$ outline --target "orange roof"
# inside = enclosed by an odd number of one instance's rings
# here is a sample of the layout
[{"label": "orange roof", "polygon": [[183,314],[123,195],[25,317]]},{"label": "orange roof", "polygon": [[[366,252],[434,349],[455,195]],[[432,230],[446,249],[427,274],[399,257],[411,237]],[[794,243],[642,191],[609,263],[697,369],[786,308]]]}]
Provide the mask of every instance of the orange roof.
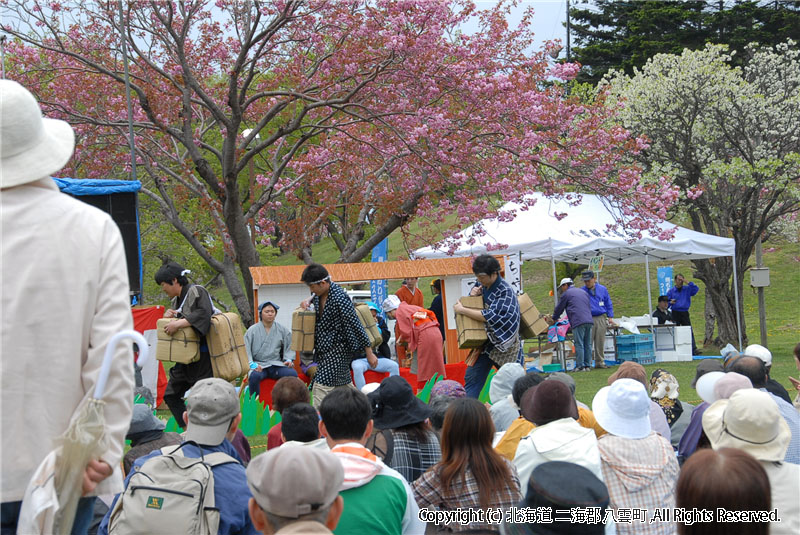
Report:
[{"label": "orange roof", "polygon": [[[344,282],[389,279],[402,279],[408,277],[435,277],[453,275],[472,274],[472,259],[468,257],[453,257],[453,258],[379,262],[373,263],[328,264],[324,265],[335,282]],[[254,286],[284,284],[299,284],[305,265],[293,265],[291,266],[263,266],[250,268]],[[499,260],[503,266],[503,258],[498,256]]]}]

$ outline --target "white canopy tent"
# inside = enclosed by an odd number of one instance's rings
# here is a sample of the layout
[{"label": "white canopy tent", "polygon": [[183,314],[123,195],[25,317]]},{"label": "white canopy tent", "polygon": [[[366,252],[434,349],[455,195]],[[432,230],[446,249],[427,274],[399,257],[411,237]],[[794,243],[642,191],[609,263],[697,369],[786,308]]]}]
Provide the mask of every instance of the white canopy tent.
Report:
[{"label": "white canopy tent", "polygon": [[[666,222],[661,223],[661,229],[676,229],[673,238],[667,241],[646,237],[630,242],[622,232],[608,228],[626,219],[607,199],[594,195],[582,195],[582,203],[571,207],[566,200],[552,200],[537,192],[528,198],[536,200],[536,205],[524,211],[518,203],[507,203],[502,210],[517,212],[513,221],[500,221],[495,218],[486,219],[479,223],[483,229],[483,235],[473,236],[474,225],[462,231],[463,238],[457,242],[455,251],[449,254],[446,248],[436,250],[432,245],[413,252],[415,258],[443,258],[449,256],[468,256],[486,253],[503,255],[518,254],[522,260],[549,260],[552,266],[554,291],[557,284],[555,270],[555,261],[588,264],[592,257],[603,255],[605,264],[645,263],[647,278],[648,307],[652,311],[649,265],[650,260],[662,261],[699,259],[735,255],[735,243],[733,239],[701,233]],[[741,322],[739,316],[739,303],[738,288],[734,284],[739,344],[741,350]],[[559,220],[555,214],[569,214]],[[738,275],[733,262],[734,278]],[[468,243],[470,236],[474,238],[472,244]]]}]

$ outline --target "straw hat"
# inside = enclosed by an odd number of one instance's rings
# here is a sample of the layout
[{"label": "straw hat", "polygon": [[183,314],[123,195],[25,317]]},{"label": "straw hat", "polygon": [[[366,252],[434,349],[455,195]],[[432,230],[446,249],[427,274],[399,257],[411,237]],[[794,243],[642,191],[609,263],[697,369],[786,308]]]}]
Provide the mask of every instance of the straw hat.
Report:
[{"label": "straw hat", "polygon": [[747,452],[760,461],[783,461],[791,440],[791,431],[773,399],[767,393],[754,389],[743,389],[733,393],[729,399],[721,399],[707,408],[702,417],[703,428],[714,450],[726,447],[736,448]]},{"label": "straw hat", "polygon": [[63,121],[43,117],[37,101],[31,93],[18,83],[11,80],[0,80],[0,187],[7,188],[32,182],[50,175],[64,167],[71,157],[74,149],[74,133],[70,125]]}]

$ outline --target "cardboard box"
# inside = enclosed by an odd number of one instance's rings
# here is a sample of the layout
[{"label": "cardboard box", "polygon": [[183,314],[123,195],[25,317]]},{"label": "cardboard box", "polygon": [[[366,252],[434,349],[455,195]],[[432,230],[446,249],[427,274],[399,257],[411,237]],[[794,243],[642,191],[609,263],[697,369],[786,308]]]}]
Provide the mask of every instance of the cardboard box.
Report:
[{"label": "cardboard box", "polygon": [[537,338],[540,333],[546,332],[549,327],[547,323],[542,317],[530,298],[527,294],[521,294],[518,298],[521,316],[520,329],[520,336],[524,339],[528,339]]},{"label": "cardboard box", "polygon": [[[456,325],[458,336],[459,349],[470,349],[479,347],[486,343],[488,339],[485,327],[485,323],[473,319],[461,314],[456,314]],[[466,307],[479,310],[484,308],[482,296],[467,296],[460,299],[462,305]]]},{"label": "cardboard box", "polygon": [[293,312],[292,319],[292,336],[291,349],[295,351],[306,352],[312,352],[314,348],[314,336],[315,330],[316,312],[298,308]]}]

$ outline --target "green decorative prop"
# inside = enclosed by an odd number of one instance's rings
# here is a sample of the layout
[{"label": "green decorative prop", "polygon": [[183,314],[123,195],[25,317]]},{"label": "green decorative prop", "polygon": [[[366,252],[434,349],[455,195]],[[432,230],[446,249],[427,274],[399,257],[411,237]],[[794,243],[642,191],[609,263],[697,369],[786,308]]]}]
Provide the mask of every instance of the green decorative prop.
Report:
[{"label": "green decorative prop", "polygon": [[165,432],[178,432],[178,433],[182,432],[182,429],[178,426],[176,421],[174,417],[171,416],[167,422],[165,429]]},{"label": "green decorative prop", "polygon": [[431,391],[435,383],[443,379],[444,378],[437,373],[435,373],[426,383],[422,389],[418,391],[417,396],[420,399],[425,403],[429,403]]},{"label": "green decorative prop", "polygon": [[257,396],[253,395],[249,395],[249,390],[243,388],[240,392],[240,402],[242,417],[240,428],[243,434],[248,437],[266,434],[274,424],[280,421],[280,415],[276,412],[270,416],[271,412],[268,405],[263,405]]},{"label": "green decorative prop", "polygon": [[484,403],[490,402],[489,393],[491,381],[496,373],[494,369],[490,371],[484,386],[479,396],[478,400]]}]

